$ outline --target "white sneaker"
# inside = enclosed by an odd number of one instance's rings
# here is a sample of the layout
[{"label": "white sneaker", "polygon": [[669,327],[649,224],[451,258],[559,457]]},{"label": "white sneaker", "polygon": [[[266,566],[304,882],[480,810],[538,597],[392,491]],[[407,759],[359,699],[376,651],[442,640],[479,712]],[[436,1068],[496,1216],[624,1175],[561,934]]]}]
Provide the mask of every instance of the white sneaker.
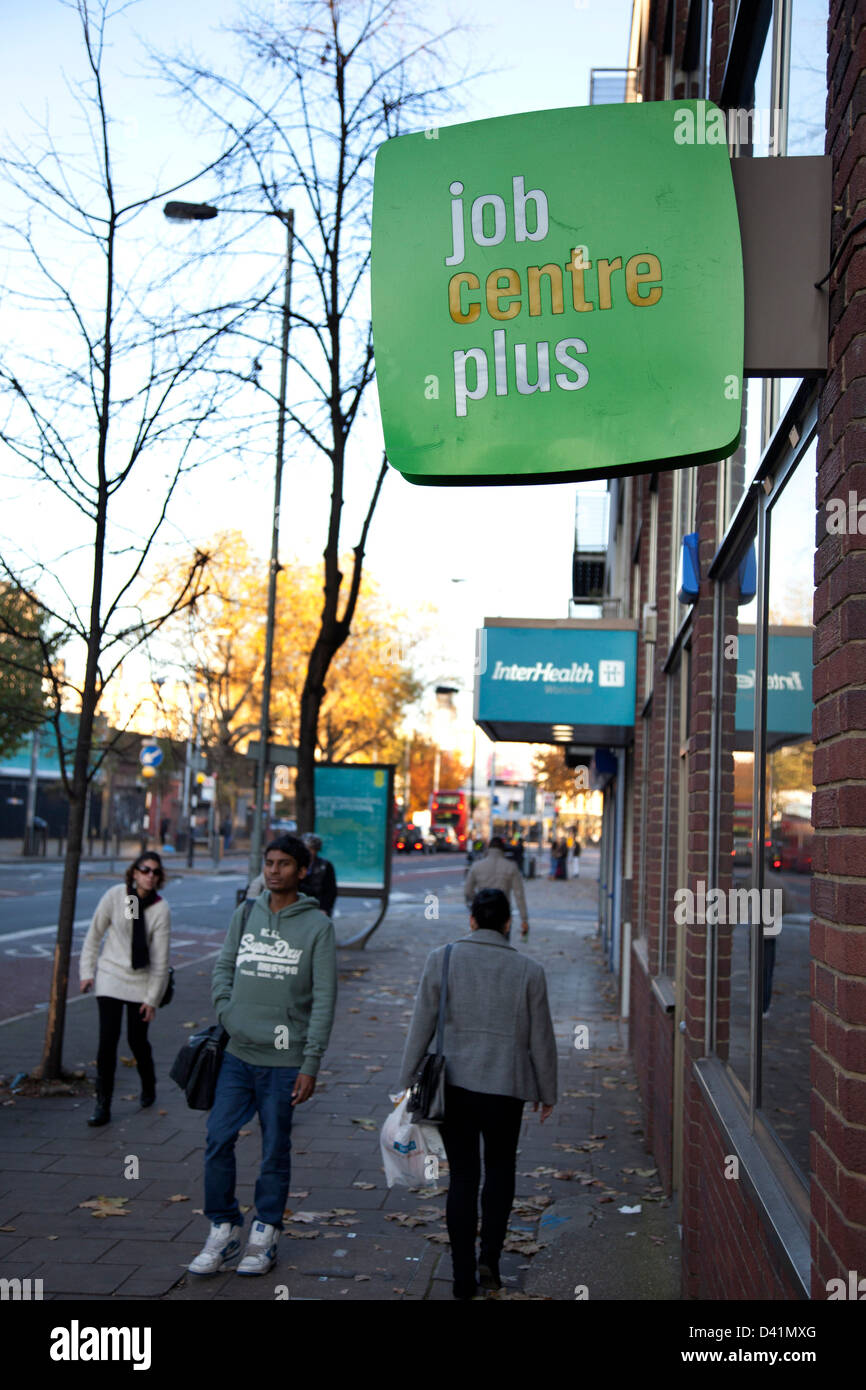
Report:
[{"label": "white sneaker", "polygon": [[189,1272],[201,1276],[214,1275],[239,1256],[241,1246],[240,1236],[243,1229],[243,1225],[233,1225],[229,1222],[211,1225],[211,1230],[204,1248],[193,1260],[188,1267]]},{"label": "white sneaker", "polygon": [[253,1223],[246,1251],[237,1271],[238,1275],[260,1275],[268,1273],[275,1263],[279,1232],[277,1227],[257,1220]]}]

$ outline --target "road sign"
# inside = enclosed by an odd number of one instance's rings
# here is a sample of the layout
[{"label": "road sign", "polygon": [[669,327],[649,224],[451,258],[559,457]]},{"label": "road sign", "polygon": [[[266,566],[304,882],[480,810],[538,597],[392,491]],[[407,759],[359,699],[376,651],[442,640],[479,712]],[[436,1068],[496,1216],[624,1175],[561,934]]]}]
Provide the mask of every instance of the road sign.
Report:
[{"label": "road sign", "polygon": [[[276,766],[297,767],[297,748],[286,745],[268,744],[268,766]],[[259,759],[260,740],[250,740],[246,752],[247,757],[253,759]]]},{"label": "road sign", "polygon": [[159,767],[163,760],[163,751],[156,743],[146,743],[142,745],[140,752],[140,762],[143,768],[154,768]]}]

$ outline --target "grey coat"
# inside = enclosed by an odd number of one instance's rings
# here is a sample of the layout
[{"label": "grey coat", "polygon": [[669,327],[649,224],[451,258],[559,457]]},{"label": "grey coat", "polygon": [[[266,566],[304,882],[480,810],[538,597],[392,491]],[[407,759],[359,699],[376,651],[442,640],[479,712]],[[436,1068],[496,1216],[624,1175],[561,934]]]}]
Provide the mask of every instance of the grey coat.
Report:
[{"label": "grey coat", "polygon": [[491,847],[482,859],[472,865],[465,881],[464,892],[467,906],[471,908],[474,896],[480,889],[493,888],[503,891],[511,904],[511,893],[515,896],[522,920],[528,921],[527,906],[522,876],[514,861],[508,860],[501,850]]},{"label": "grey coat", "polygon": [[[547,997],[545,973],[540,964],[509,946],[507,940],[496,930],[480,929],[456,941],[450,958],[443,1045],[448,1083],[466,1089],[555,1105],[557,1074],[556,1042]],[[400,1087],[408,1087],[427,1050],[434,1051],[444,945],[430,953],[422,976],[402,1060]]]}]

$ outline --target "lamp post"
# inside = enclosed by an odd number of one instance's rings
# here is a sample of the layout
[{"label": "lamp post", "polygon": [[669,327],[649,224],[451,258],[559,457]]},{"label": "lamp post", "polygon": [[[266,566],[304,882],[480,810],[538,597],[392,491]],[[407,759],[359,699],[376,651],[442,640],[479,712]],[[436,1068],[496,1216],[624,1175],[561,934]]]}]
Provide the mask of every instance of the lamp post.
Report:
[{"label": "lamp post", "polygon": [[[277,430],[271,552],[269,570],[265,653],[258,755],[256,773],[255,812],[251,837],[248,870],[250,881],[259,873],[262,854],[265,785],[268,762],[270,706],[275,619],[277,574],[279,570],[278,550],[281,488],[284,452],[293,244],[293,210],[264,210],[233,208],[226,211],[245,214],[274,216],[285,225],[287,237],[281,333],[281,359]],[[216,218],[221,210],[210,205],[170,202],[165,205],[164,214],[171,221],[204,221]]]}]

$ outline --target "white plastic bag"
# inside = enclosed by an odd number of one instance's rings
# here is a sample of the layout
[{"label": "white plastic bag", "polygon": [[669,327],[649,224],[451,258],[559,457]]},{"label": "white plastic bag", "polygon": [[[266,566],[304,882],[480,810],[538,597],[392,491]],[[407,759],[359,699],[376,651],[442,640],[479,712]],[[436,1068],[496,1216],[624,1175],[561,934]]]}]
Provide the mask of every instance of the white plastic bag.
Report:
[{"label": "white plastic bag", "polygon": [[408,1110],[408,1090],[400,1095],[391,1097],[395,1107],[384,1122],[380,1136],[380,1143],[387,1184],[389,1188],[395,1185],[411,1187],[424,1182],[436,1182],[440,1176],[445,1156],[444,1146],[437,1128],[413,1123]]}]

